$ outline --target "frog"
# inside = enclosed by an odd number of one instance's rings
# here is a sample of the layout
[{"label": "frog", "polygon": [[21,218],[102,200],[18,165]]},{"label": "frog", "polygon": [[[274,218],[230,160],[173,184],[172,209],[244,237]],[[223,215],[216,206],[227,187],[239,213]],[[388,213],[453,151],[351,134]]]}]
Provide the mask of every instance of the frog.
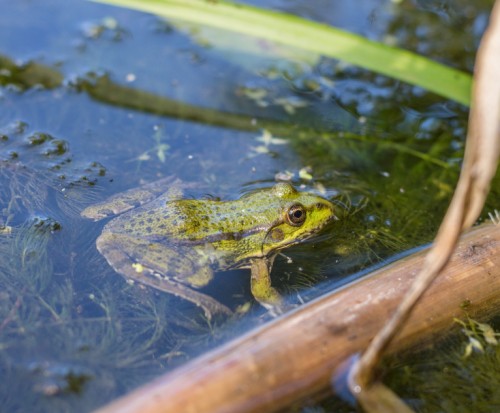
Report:
[{"label": "frog", "polygon": [[96,241],[97,249],[115,271],[130,280],[182,298],[202,308],[206,317],[210,319],[216,314],[233,314],[229,308],[214,298],[200,291],[212,280],[216,272],[237,269],[250,269],[250,290],[256,301],[269,310],[279,313],[283,305],[283,298],[272,285],[270,275],[276,255],[284,249],[310,238],[319,232],[331,221],[337,219],[334,204],[325,198],[312,192],[299,191],[289,182],[279,182],[271,186],[248,192],[234,200],[222,200],[218,198],[184,198],[181,187],[187,184],[169,177],[112,196],[103,202],[89,206],[80,213],[83,217],[97,221],[110,217]]}]

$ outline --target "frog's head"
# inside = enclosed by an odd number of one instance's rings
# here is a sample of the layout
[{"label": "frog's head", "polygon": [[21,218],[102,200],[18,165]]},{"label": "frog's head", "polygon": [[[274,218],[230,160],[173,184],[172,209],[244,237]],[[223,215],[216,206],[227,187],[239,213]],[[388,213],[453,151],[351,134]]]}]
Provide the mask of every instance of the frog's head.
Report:
[{"label": "frog's head", "polygon": [[290,183],[279,183],[270,189],[271,194],[274,196],[279,209],[278,217],[270,227],[265,237],[262,247],[262,254],[267,255],[273,252],[297,243],[314,235],[318,232],[330,221],[337,218],[334,213],[334,205],[327,200],[315,194],[306,192],[299,192]]}]

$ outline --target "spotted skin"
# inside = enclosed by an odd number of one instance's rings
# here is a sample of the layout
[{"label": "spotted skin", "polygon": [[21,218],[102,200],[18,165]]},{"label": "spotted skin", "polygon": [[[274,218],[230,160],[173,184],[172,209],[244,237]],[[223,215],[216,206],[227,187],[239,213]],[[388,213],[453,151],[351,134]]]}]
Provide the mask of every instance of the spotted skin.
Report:
[{"label": "spotted skin", "polygon": [[160,193],[158,183],[137,189],[141,199],[137,201],[133,196],[133,191],[126,191],[124,199],[116,195],[103,203],[88,208],[81,213],[88,218],[98,220],[120,210],[129,210],[108,222],[96,242],[97,248],[115,270],[128,278],[181,297],[201,307],[209,319],[215,313],[229,314],[230,310],[221,303],[197,290],[210,282],[215,272],[236,268],[251,268],[251,289],[255,299],[267,308],[282,306],[282,298],[271,284],[270,273],[274,257],[277,252],[314,235],[335,217],[333,204],[318,195],[298,191],[289,183],[279,183],[274,186],[249,193],[236,200],[224,201],[212,199],[179,199],[179,192],[172,190]]}]

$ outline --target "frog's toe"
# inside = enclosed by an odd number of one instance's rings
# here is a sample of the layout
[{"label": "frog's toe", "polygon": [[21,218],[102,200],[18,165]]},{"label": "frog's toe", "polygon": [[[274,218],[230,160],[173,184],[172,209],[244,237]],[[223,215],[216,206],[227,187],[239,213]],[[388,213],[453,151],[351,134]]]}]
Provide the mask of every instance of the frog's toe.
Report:
[{"label": "frog's toe", "polygon": [[[200,303],[201,302],[195,303],[203,309],[205,317],[210,320],[216,316],[222,316],[224,317],[231,316],[233,313],[229,308],[215,300],[209,303],[208,302]],[[206,297],[209,298],[211,297]]]},{"label": "frog's toe", "polygon": [[268,312],[269,315],[273,317],[277,317],[298,307],[297,306],[297,305],[285,302],[286,301],[282,300],[278,303],[269,303],[259,302],[259,304],[263,306]]}]

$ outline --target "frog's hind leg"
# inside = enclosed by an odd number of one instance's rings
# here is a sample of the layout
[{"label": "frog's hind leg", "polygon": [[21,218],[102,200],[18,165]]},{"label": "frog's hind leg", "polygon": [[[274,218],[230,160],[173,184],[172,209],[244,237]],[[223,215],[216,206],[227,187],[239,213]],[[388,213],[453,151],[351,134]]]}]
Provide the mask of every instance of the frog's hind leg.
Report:
[{"label": "frog's hind leg", "polygon": [[[231,310],[211,297],[196,291],[170,277],[161,274],[169,274],[167,270],[169,253],[161,254],[164,248],[161,244],[151,243],[144,240],[138,240],[122,234],[115,234],[104,232],[96,241],[97,248],[115,271],[127,278],[177,296],[189,301],[202,308],[207,318],[211,319],[214,314],[232,314]],[[207,282],[212,277],[204,276]]]},{"label": "frog's hind leg", "polygon": [[160,197],[163,201],[179,198],[182,194],[183,189],[192,187],[194,185],[189,183],[184,183],[172,176],[161,179],[114,195],[99,203],[87,207],[81,212],[81,216],[96,221],[112,216],[124,213],[134,208],[141,206],[154,200]]}]

